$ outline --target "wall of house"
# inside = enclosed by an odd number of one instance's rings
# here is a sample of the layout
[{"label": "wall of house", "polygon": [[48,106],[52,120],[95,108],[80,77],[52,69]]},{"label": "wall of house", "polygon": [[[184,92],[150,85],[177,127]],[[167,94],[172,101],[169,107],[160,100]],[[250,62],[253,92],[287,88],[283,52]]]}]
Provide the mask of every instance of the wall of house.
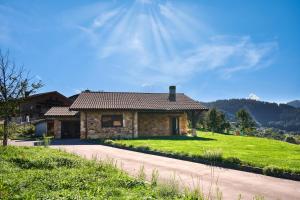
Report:
[{"label": "wall of house", "polygon": [[[131,138],[133,137],[134,129],[134,112],[122,111],[116,111],[112,112],[102,111],[103,112],[97,111],[89,111],[85,112],[80,112],[80,121],[81,133],[80,138],[84,140],[87,136],[87,139],[110,138]],[[101,121],[102,115],[110,115],[113,114],[118,114],[118,115],[122,114],[123,116],[123,127],[103,128],[102,127]],[[87,126],[87,130],[86,132],[86,128]]]},{"label": "wall of house", "polygon": [[187,134],[188,132],[188,122],[189,124],[188,120],[188,116],[187,113],[182,113],[179,118],[180,125],[179,129],[180,127],[180,134],[183,135]]},{"label": "wall of house", "polygon": [[[156,136],[169,135],[171,134],[170,125],[170,116],[178,116],[180,123],[180,134],[187,133],[188,126],[187,115],[186,113],[138,113],[136,116],[134,112],[126,111],[116,111],[112,112],[102,111],[89,111],[85,112],[80,112],[80,138],[83,139],[114,138],[131,138],[135,136]],[[123,127],[102,128],[101,119],[102,115],[109,115],[112,114],[123,114]]]},{"label": "wall of house", "polygon": [[40,122],[36,124],[35,125],[35,136],[44,136],[42,135],[47,134],[47,121],[42,121],[44,122]]},{"label": "wall of house", "polygon": [[171,135],[171,128],[170,119],[173,115],[179,117],[179,122],[180,134],[186,134],[188,130],[188,123],[187,114],[185,113],[139,113],[138,116],[138,135],[141,136],[164,136]]}]

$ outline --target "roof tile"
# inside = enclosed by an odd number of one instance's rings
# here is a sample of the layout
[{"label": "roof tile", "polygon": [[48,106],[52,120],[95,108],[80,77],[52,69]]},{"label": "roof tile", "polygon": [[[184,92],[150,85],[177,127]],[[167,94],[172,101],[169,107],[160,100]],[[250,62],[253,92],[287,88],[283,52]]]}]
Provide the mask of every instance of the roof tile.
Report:
[{"label": "roof tile", "polygon": [[169,101],[169,93],[148,93],[114,92],[82,92],[75,101],[70,108],[71,110],[100,109],[117,109],[140,110],[161,110],[165,111],[188,110],[205,110],[208,109],[199,103],[199,102],[192,99],[182,93],[176,93],[176,101]]},{"label": "roof tile", "polygon": [[68,108],[70,107],[53,107],[49,109],[45,114],[45,116],[74,116],[78,114],[78,111],[72,111]]}]

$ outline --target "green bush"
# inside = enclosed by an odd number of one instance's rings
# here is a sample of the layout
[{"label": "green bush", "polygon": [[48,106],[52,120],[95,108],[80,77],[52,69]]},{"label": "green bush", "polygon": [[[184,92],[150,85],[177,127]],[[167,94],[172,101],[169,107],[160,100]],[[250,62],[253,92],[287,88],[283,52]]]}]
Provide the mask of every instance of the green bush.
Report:
[{"label": "green bush", "polygon": [[297,144],[297,142],[296,138],[290,135],[287,135],[284,140],[286,142],[294,144]]},{"label": "green bush", "polygon": [[139,146],[135,148],[138,150],[143,151],[148,151],[151,149],[147,146]]},{"label": "green bush", "polygon": [[44,147],[48,147],[50,145],[51,141],[51,138],[53,137],[47,137],[46,134],[43,134],[43,143]]},{"label": "green bush", "polygon": [[[9,138],[13,139],[17,139],[30,138],[34,136],[35,129],[34,125],[31,124],[21,125],[14,123],[9,123],[8,128]],[[3,124],[1,124],[0,127],[0,137],[4,136],[3,135]]]},{"label": "green bush", "polygon": [[239,158],[233,157],[228,157],[227,159],[226,157],[226,162],[229,163],[236,164],[240,165],[242,162]]},{"label": "green bush", "polygon": [[220,161],[222,161],[223,157],[222,157],[223,155],[222,150],[218,149],[213,149],[211,150],[205,150],[203,153],[202,157],[206,160],[215,162]]},{"label": "green bush", "polygon": [[113,144],[115,142],[113,140],[107,139],[105,141],[104,139],[104,144]]},{"label": "green bush", "polygon": [[270,165],[263,168],[263,174],[268,175],[278,176],[284,173],[284,170],[278,167],[273,165]]}]

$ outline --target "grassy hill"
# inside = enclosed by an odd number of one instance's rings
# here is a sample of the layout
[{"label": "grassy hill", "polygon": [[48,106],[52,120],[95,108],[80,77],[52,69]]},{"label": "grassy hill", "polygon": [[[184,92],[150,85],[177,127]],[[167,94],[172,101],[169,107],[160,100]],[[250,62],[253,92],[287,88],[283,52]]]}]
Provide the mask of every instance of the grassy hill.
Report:
[{"label": "grassy hill", "polygon": [[186,154],[192,157],[195,156],[199,156],[204,158],[208,158],[211,156],[221,157],[223,160],[228,161],[235,160],[236,157],[242,164],[261,168],[274,167],[284,171],[300,174],[300,145],[290,144],[288,143],[270,139],[242,136],[227,135],[208,132],[202,132],[198,131],[198,137],[176,136],[128,140],[117,140],[113,143],[129,146],[138,147],[147,147],[153,150],[157,150],[163,152],[174,152],[180,154]]},{"label": "grassy hill", "polygon": [[266,127],[271,127],[280,129],[288,131],[292,131],[300,133],[300,109],[291,106],[286,104],[281,104],[273,103],[258,101],[247,99],[232,99],[228,100],[219,100],[214,102],[202,103],[210,108],[214,107],[224,112],[229,120],[234,121],[235,119],[235,113],[242,108],[247,110],[252,116],[258,125]]},{"label": "grassy hill", "polygon": [[40,147],[16,147],[10,146],[6,148],[0,146],[0,199],[192,199],[191,193],[180,193],[170,186],[158,186],[146,183],[141,179],[136,179],[129,176],[115,167],[112,163],[89,161],[74,155],[69,154],[64,152],[48,148]]}]

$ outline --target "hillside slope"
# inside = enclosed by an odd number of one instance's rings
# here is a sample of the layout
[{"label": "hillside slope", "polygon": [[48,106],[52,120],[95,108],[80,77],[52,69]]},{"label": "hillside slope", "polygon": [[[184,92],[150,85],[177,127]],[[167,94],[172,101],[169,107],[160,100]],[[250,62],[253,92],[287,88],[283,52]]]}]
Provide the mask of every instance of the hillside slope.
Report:
[{"label": "hillside slope", "polygon": [[300,100],[296,100],[292,101],[287,103],[287,104],[296,108],[300,108]]},{"label": "hillside slope", "polygon": [[270,127],[278,128],[283,130],[290,131],[300,132],[300,109],[291,106],[286,104],[279,104],[266,102],[258,101],[247,99],[231,99],[229,100],[219,100],[215,102],[203,103],[206,107],[212,108],[214,107],[224,112],[229,120],[235,121],[235,113],[239,110],[243,108],[247,110],[252,116],[259,126]]}]

